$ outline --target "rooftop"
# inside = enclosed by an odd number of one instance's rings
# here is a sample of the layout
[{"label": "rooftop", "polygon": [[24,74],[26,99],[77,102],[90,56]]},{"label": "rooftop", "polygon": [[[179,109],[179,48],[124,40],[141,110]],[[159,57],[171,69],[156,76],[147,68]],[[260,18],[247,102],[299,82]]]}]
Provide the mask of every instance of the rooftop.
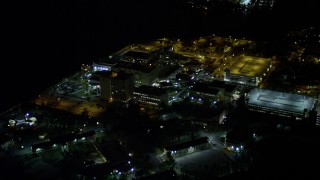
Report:
[{"label": "rooftop", "polygon": [[121,56],[123,57],[134,58],[141,59],[145,59],[145,60],[149,58],[150,58],[150,54],[145,52],[137,51],[129,51],[127,52]]},{"label": "rooftop", "polygon": [[200,144],[208,143],[208,137],[202,137],[197,139],[196,139],[182,143],[178,144],[176,144],[166,147],[167,150],[171,151],[180,150],[192,147],[193,146],[202,145]]},{"label": "rooftop", "polygon": [[135,71],[139,71],[141,72],[148,73],[152,72],[155,68],[156,70],[156,66],[152,65],[151,66],[149,65],[143,65],[139,63],[132,63],[124,62],[120,62],[115,66],[119,69],[127,69]]},{"label": "rooftop", "polygon": [[137,92],[145,94],[149,94],[153,95],[160,96],[166,93],[167,91],[164,89],[151,86],[142,85],[137,88],[135,88],[134,92]]},{"label": "rooftop", "polygon": [[97,71],[92,74],[92,80],[96,80],[95,76],[102,77],[112,78],[124,80],[129,79],[131,76],[131,74],[126,73],[122,71],[117,72],[113,71]]},{"label": "rooftop", "polygon": [[215,96],[218,92],[219,93],[220,90],[216,88],[211,86],[204,83],[196,83],[191,89],[192,91],[205,93],[210,94],[214,94]]},{"label": "rooftop", "polygon": [[315,101],[314,99],[310,97],[297,94],[293,94],[274,91],[263,89],[256,88],[252,90],[251,90],[248,95],[249,99],[248,104],[273,108],[275,109],[279,109],[293,112],[302,113],[303,113],[305,109],[309,110],[313,108]]},{"label": "rooftop", "polygon": [[237,86],[238,85],[232,84],[227,84],[227,83],[223,81],[219,81],[215,80],[209,84],[211,85],[209,86],[215,87],[220,89],[224,89],[226,92],[231,92],[235,90]]},{"label": "rooftop", "polygon": [[100,58],[99,57],[98,62],[93,62],[93,65],[102,65],[113,66],[117,64],[118,62],[119,61],[114,58]]},{"label": "rooftop", "polygon": [[231,64],[230,65],[228,69],[230,69],[231,74],[234,74],[246,76],[252,76],[261,75],[264,73],[271,63],[271,59],[262,58],[258,57],[246,56],[240,56],[238,60]]}]

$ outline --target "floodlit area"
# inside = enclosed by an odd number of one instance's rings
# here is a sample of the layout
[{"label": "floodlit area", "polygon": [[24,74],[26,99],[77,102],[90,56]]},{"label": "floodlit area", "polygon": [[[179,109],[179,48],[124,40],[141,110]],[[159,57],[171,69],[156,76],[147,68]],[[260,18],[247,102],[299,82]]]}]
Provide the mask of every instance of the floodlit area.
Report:
[{"label": "floodlit area", "polygon": [[251,76],[260,75],[264,73],[265,73],[266,69],[268,69],[271,63],[271,59],[262,58],[247,56],[240,56],[242,57],[238,57],[236,61],[234,63],[230,63],[229,68],[230,69],[232,74],[237,74],[247,76]]},{"label": "floodlit area", "polygon": [[245,76],[250,77],[261,76],[265,74],[270,68],[272,59],[248,56],[237,56],[239,57],[225,58],[225,59],[221,65],[213,72],[214,76],[222,76],[224,75],[224,71],[225,69],[229,69],[231,74]]},{"label": "floodlit area", "polygon": [[247,4],[251,3],[251,0],[240,0],[240,4],[245,5],[249,5]]},{"label": "floodlit area", "polygon": [[303,113],[305,109],[309,110],[313,108],[315,103],[315,101],[313,98],[306,96],[295,94],[286,93],[268,90],[256,88],[256,89],[251,90],[248,96],[249,99],[248,104],[257,106],[270,107],[268,108],[279,109],[284,110],[292,112]]},{"label": "floodlit area", "polygon": [[[224,152],[211,148],[211,149],[206,150],[199,152],[194,153],[181,157],[175,159],[177,169],[181,172],[189,172],[189,173],[197,176],[198,177],[209,177],[214,175],[219,177],[227,175],[232,171],[231,163],[232,161],[228,156],[224,154]],[[208,169],[212,169],[212,171],[208,171]],[[219,171],[216,170],[219,169]]]}]

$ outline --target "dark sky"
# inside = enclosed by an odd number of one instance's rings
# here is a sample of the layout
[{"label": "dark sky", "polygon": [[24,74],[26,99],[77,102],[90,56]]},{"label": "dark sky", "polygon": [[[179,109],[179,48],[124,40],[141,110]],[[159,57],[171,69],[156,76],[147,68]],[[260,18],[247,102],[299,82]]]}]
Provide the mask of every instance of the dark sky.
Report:
[{"label": "dark sky", "polygon": [[239,17],[222,13],[215,15],[211,18],[204,18],[203,15],[186,8],[178,3],[178,0],[136,0],[79,0],[75,1],[55,0],[48,0],[44,1],[10,2],[4,8],[4,21],[2,27],[3,44],[5,48],[1,62],[2,64],[1,79],[2,83],[0,99],[2,108],[30,98],[31,94],[37,94],[47,87],[60,80],[65,76],[79,70],[81,63],[90,63],[98,57],[106,56],[128,44],[166,36],[186,38],[210,34],[217,32],[223,34],[243,32],[250,32],[247,34],[263,37],[270,37],[273,33],[285,31],[289,27],[300,27],[317,23],[315,16],[318,6],[315,0],[280,0],[272,15],[263,16],[258,18],[254,16],[243,21],[239,21]]}]

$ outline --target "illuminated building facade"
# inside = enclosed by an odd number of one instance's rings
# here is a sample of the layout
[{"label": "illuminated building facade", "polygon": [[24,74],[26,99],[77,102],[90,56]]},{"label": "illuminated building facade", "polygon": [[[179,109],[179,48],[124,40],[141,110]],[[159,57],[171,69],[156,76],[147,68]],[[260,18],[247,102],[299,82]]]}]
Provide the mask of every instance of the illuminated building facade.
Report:
[{"label": "illuminated building facade", "polygon": [[255,111],[280,116],[291,118],[295,118],[297,120],[302,120],[302,118],[309,118],[309,112],[315,108],[315,100],[310,97],[297,94],[286,93],[257,88],[256,89],[251,90],[246,97],[246,105],[248,110]]},{"label": "illuminated building facade", "polygon": [[133,93],[134,100],[139,103],[143,106],[153,108],[157,108],[161,107],[161,105],[167,106],[168,104],[168,95],[167,90],[151,86],[147,86],[143,85],[135,89]]}]

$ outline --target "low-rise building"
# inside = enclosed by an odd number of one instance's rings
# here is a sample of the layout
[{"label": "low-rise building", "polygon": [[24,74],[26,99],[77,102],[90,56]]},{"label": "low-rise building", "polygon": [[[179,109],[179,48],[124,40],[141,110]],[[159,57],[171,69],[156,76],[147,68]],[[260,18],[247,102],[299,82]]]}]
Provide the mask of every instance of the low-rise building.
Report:
[{"label": "low-rise building", "polygon": [[236,127],[230,131],[226,133],[226,144],[227,150],[233,151],[236,152],[242,152],[245,148],[256,136],[254,129],[249,127],[243,126],[245,127]]},{"label": "low-rise building", "polygon": [[171,145],[166,147],[165,150],[168,152],[175,158],[187,155],[188,154],[211,148],[211,146],[209,142],[208,141],[208,137],[202,137],[197,139],[196,139],[178,144]]}]

